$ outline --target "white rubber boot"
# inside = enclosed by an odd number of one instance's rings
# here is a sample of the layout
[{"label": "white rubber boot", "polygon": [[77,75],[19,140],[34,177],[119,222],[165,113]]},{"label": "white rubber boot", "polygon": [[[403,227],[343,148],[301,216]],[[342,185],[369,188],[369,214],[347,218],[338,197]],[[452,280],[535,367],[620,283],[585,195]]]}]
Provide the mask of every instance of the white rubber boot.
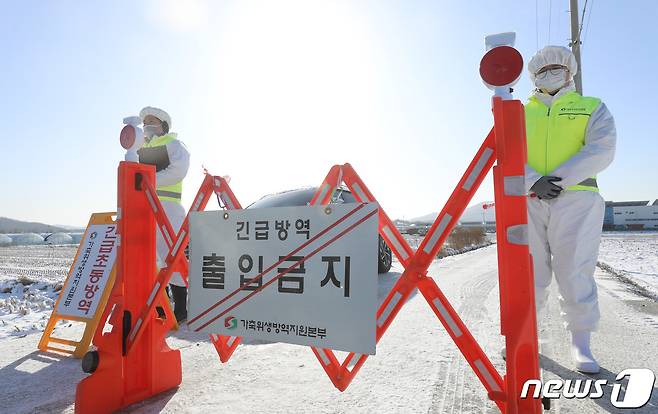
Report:
[{"label": "white rubber boot", "polygon": [[600,371],[600,366],[592,354],[590,347],[590,331],[574,331],[570,334],[572,335],[571,348],[572,357],[577,371],[588,374],[598,374]]}]

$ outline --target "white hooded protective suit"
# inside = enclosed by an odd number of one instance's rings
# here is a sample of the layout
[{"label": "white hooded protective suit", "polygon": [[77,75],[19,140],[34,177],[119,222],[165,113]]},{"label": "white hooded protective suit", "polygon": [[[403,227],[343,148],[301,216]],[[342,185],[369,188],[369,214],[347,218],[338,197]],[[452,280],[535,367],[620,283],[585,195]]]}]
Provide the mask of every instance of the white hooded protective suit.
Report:
[{"label": "white hooded protective suit", "polygon": [[[597,261],[605,207],[604,199],[597,192],[563,190],[559,196],[550,200],[544,200],[534,197],[528,198],[528,228],[530,249],[533,259],[537,310],[541,309],[547,301],[549,286],[554,272],[560,295],[559,301],[566,328],[571,331],[595,331],[600,317],[596,284],[593,276]],[[616,131],[613,117],[603,102],[591,115],[586,128],[585,144],[580,151],[547,175],[563,178],[557,184],[564,188],[575,185],[605,169],[613,161],[616,142]],[[553,96],[535,90],[534,95],[548,106],[565,93],[576,90],[571,80]],[[554,50],[549,50],[549,54],[540,58],[542,65],[557,64],[572,66],[569,58],[561,55]],[[542,175],[526,164],[526,190],[530,193],[530,188]],[[531,60],[529,68],[536,66],[535,72],[542,66]]]}]

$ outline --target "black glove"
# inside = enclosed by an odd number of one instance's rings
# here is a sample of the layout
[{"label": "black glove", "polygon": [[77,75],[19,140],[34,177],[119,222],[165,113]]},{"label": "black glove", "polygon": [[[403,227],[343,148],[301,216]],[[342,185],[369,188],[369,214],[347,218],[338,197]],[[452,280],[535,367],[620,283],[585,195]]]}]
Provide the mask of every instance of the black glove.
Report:
[{"label": "black glove", "polygon": [[563,180],[559,177],[553,176],[543,176],[538,180],[534,183],[530,190],[536,194],[539,199],[552,199],[558,196],[563,189],[563,188],[553,183],[556,181],[560,181]]}]

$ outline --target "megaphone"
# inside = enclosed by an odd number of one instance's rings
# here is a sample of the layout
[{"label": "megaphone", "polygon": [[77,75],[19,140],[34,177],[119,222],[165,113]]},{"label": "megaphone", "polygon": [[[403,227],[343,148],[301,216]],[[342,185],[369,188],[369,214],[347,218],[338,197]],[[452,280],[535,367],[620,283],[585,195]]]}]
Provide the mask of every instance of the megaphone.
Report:
[{"label": "megaphone", "polygon": [[125,125],[120,132],[120,142],[122,147],[127,151],[125,155],[125,161],[138,162],[139,158],[137,151],[141,148],[144,143],[144,137],[142,129],[139,126],[142,122],[141,118],[137,116],[133,116],[122,119]]}]

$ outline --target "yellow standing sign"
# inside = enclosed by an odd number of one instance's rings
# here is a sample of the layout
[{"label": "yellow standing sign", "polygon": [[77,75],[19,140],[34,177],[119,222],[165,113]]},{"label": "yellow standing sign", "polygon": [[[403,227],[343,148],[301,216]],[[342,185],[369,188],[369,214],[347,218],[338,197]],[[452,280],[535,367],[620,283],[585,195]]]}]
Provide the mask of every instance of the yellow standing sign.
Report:
[{"label": "yellow standing sign", "polygon": [[[38,346],[41,351],[55,351],[72,355],[77,358],[82,358],[88,349],[106,305],[115,280],[115,271],[114,266],[119,244],[119,237],[117,233],[117,224],[113,217],[117,213],[94,213],[91,217],[68,274]],[[59,338],[53,336],[53,330],[59,320],[65,320],[81,322],[85,324],[85,328],[82,338],[78,340]]]}]

